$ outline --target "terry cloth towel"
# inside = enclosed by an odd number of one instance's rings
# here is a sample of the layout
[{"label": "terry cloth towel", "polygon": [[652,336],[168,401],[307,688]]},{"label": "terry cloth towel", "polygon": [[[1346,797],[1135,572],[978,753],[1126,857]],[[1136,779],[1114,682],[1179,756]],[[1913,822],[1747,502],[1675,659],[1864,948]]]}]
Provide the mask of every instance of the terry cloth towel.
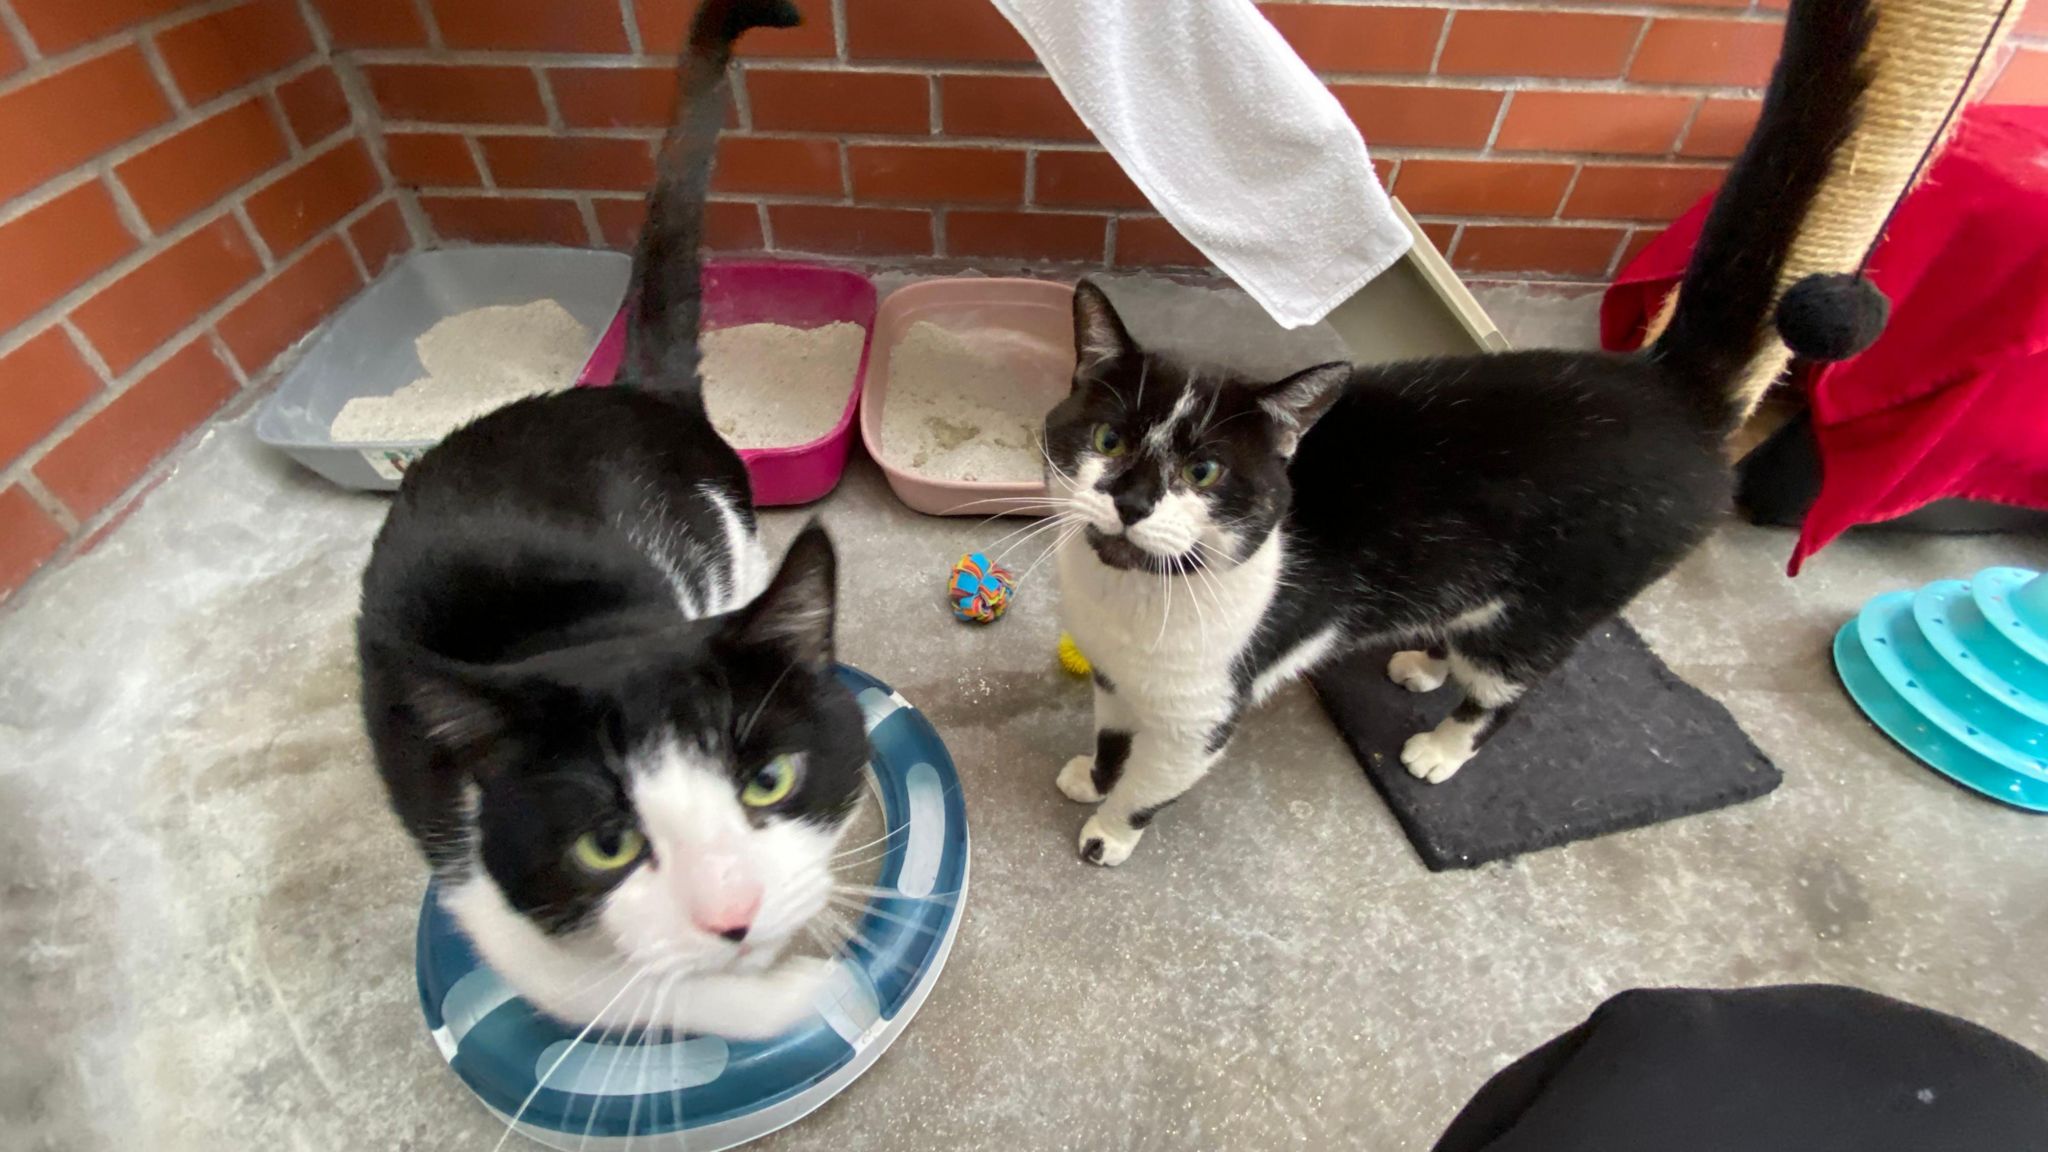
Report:
[{"label": "terry cloth towel", "polygon": [[1174,227],[1288,329],[1313,324],[1404,255],[1412,242],[1372,169],[1364,141],[1335,99],[1249,0],[993,0],[1026,39],[1075,111],[1151,202]]}]

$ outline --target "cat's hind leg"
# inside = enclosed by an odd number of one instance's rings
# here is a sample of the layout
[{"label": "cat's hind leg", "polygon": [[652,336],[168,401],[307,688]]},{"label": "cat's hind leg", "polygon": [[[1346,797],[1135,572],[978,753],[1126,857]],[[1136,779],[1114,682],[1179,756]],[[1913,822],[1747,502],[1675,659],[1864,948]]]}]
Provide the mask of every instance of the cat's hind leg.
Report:
[{"label": "cat's hind leg", "polygon": [[1453,635],[1448,644],[1446,670],[1464,692],[1464,699],[1435,729],[1412,736],[1402,747],[1401,760],[1411,775],[1436,785],[1452,778],[1510,716],[1527,689],[1554,670],[1569,655],[1580,633],[1570,623],[1533,616],[1504,620],[1496,619],[1486,626]]},{"label": "cat's hind leg", "polygon": [[1423,650],[1407,650],[1396,652],[1389,661],[1387,672],[1390,680],[1411,692],[1420,693],[1432,692],[1441,687],[1449,675],[1448,653],[1440,643]]}]

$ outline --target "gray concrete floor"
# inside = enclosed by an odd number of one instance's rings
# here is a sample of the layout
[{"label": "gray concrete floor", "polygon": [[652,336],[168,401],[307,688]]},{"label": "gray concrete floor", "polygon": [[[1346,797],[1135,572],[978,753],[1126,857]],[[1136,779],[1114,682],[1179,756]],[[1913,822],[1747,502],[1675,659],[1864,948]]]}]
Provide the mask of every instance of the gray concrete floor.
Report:
[{"label": "gray concrete floor", "polygon": [[[1041,573],[996,627],[956,626],[939,601],[946,565],[999,531],[915,515],[894,503],[873,466],[858,461],[822,513],[844,550],[844,656],[891,681],[939,724],[961,768],[976,842],[966,926],[934,996],[897,1046],[843,1097],[763,1147],[791,1149],[1421,1149],[1492,1071],[1629,985],[1845,981],[1960,1013],[2048,1051],[2048,824],[1968,796],[1915,764],[1859,718],[1828,671],[1831,632],[1871,594],[2004,562],[2048,568],[2048,541],[1861,535],[1834,545],[1795,582],[1781,575],[1790,536],[1732,524],[1634,607],[1630,618],[1680,673],[1724,702],[1785,771],[1785,786],[1763,802],[1452,875],[1426,873],[1306,692],[1290,689],[1248,722],[1232,760],[1162,822],[1127,867],[1110,873],[1074,861],[1079,811],[1053,789],[1054,769],[1088,741],[1088,692],[1053,671],[1055,589]],[[413,987],[411,941],[423,870],[384,807],[358,726],[350,632],[358,573],[385,501],[335,490],[252,443],[246,418],[221,423],[108,543],[39,581],[0,617],[0,1063],[0,1145],[28,1149],[490,1149],[500,1132],[445,1068],[422,1029]],[[1584,339],[1590,304],[1505,292],[1484,299],[1520,341]],[[779,539],[809,512],[771,515]]]}]

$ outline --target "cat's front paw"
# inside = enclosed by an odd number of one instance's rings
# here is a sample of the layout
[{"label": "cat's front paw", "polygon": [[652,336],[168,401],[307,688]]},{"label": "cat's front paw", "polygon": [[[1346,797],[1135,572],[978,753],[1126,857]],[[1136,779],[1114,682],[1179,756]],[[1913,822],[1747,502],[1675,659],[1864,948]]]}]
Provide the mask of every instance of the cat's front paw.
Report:
[{"label": "cat's front paw", "polygon": [[1448,734],[1439,729],[1416,734],[1407,740],[1401,752],[1401,760],[1410,774],[1431,784],[1440,784],[1450,779],[1474,753],[1471,742],[1458,733]]},{"label": "cat's front paw", "polygon": [[1143,835],[1143,831],[1117,821],[1114,826],[1099,814],[1090,817],[1081,830],[1078,847],[1080,856],[1084,861],[1106,867],[1114,867],[1127,860]]},{"label": "cat's front paw", "polygon": [[1058,788],[1070,799],[1080,803],[1099,803],[1104,795],[1096,789],[1093,778],[1094,759],[1093,755],[1082,755],[1071,758],[1059,772],[1056,781]]},{"label": "cat's front paw", "polygon": [[746,1019],[740,1029],[723,1032],[728,1038],[746,1040],[766,1040],[781,1035],[808,1017],[815,1009],[815,1002],[832,977],[834,962],[812,957],[791,957],[757,978],[756,987],[749,990],[744,1006]]},{"label": "cat's front paw", "polygon": [[1424,651],[1408,650],[1395,653],[1390,659],[1387,670],[1390,680],[1413,693],[1426,693],[1435,691],[1444,684],[1448,673],[1448,661],[1436,659]]}]

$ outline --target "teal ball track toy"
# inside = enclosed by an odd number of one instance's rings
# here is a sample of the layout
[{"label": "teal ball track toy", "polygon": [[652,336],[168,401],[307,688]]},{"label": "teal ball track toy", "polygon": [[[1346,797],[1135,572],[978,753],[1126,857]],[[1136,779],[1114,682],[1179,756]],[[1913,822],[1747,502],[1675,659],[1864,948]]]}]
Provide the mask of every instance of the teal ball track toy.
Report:
[{"label": "teal ball track toy", "polygon": [[483,964],[430,888],[421,908],[416,955],[418,988],[427,1029],[455,1073],[497,1117],[542,1146],[577,1152],[717,1152],[788,1126],[823,1104],[874,1063],[903,1030],[933,988],[957,934],[968,882],[969,846],[966,812],[953,762],[933,726],[886,683],[844,666],[839,674],[863,711],[871,747],[871,776],[888,832],[877,889],[811,1018],[775,1041],[742,1042],[695,1035],[592,1034],[542,1016]]},{"label": "teal ball track toy", "polygon": [[2031,812],[2048,812],[2048,577],[2020,568],[1990,568],[1967,580],[1937,581],[1915,591],[1899,591],[1876,597],[1839,631],[1833,647],[1837,671],[1847,691],[1874,723],[1919,759],[1963,785],[1999,801]]}]

